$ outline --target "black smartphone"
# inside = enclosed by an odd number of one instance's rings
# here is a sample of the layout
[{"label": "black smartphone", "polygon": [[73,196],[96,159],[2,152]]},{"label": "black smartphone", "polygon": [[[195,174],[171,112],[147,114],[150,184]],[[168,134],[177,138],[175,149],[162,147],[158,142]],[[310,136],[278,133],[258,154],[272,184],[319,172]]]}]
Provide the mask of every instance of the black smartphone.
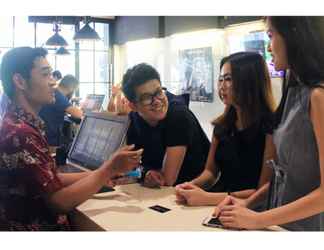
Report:
[{"label": "black smartphone", "polygon": [[115,189],[111,187],[104,186],[96,193],[100,193],[111,192],[115,190]]},{"label": "black smartphone", "polygon": [[205,218],[202,224],[206,226],[218,228],[222,228],[224,227],[221,222],[220,222],[218,218],[214,217],[210,217],[210,216],[206,218]]},{"label": "black smartphone", "polygon": [[149,208],[158,212],[163,213],[170,211],[171,209],[158,205],[153,206],[149,207]]}]

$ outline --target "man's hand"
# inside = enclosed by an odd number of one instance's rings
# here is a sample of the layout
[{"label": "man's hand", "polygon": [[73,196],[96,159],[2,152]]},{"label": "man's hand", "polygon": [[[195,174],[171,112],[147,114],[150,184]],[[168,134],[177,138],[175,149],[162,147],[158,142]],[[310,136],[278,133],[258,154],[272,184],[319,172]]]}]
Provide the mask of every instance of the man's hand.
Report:
[{"label": "man's hand", "polygon": [[158,171],[153,170],[149,170],[146,174],[145,176],[143,185],[147,187],[154,188],[159,188],[161,186],[165,185],[165,181],[163,175]]},{"label": "man's hand", "polygon": [[119,176],[124,173],[126,173],[132,170],[132,169],[140,164],[143,151],[143,149],[140,149],[136,151],[131,151],[134,149],[134,145],[129,145],[131,146],[127,146],[123,147],[117,151],[113,154],[110,160],[106,161],[103,165],[103,167],[107,169],[107,170],[110,174],[109,178],[112,179]]}]

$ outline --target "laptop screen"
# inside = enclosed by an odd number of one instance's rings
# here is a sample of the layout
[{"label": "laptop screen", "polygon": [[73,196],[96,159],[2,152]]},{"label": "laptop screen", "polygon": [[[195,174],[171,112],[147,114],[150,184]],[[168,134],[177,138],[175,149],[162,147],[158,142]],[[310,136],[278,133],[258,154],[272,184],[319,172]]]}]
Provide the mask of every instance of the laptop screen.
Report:
[{"label": "laptop screen", "polygon": [[100,111],[104,101],[105,97],[105,95],[93,94],[88,94],[85,100],[82,105],[82,109],[86,112],[96,111]]},{"label": "laptop screen", "polygon": [[75,137],[68,156],[68,162],[92,170],[96,169],[118,149],[124,141],[129,124],[129,120],[128,116],[118,116],[105,113],[88,113],[81,123],[79,131]]}]

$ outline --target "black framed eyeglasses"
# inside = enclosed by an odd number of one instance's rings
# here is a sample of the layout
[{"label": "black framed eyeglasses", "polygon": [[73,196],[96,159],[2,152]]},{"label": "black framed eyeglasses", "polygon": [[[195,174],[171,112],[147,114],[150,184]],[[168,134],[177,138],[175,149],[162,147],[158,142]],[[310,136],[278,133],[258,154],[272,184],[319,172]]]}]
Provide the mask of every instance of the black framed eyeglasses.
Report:
[{"label": "black framed eyeglasses", "polygon": [[157,99],[162,100],[164,98],[166,90],[166,88],[162,87],[160,88],[158,88],[154,93],[150,94],[146,93],[140,96],[137,100],[137,102],[144,106],[148,106],[153,104],[154,100],[154,98],[159,98]]}]

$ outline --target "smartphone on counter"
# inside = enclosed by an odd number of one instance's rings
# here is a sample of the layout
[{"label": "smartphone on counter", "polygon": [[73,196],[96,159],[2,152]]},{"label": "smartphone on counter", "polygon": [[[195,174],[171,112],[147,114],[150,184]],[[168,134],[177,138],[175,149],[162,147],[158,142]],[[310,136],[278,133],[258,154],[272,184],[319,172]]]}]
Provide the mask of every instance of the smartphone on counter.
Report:
[{"label": "smartphone on counter", "polygon": [[202,224],[205,226],[217,228],[224,228],[224,227],[217,217],[207,216],[209,217],[207,217],[204,219]]}]

